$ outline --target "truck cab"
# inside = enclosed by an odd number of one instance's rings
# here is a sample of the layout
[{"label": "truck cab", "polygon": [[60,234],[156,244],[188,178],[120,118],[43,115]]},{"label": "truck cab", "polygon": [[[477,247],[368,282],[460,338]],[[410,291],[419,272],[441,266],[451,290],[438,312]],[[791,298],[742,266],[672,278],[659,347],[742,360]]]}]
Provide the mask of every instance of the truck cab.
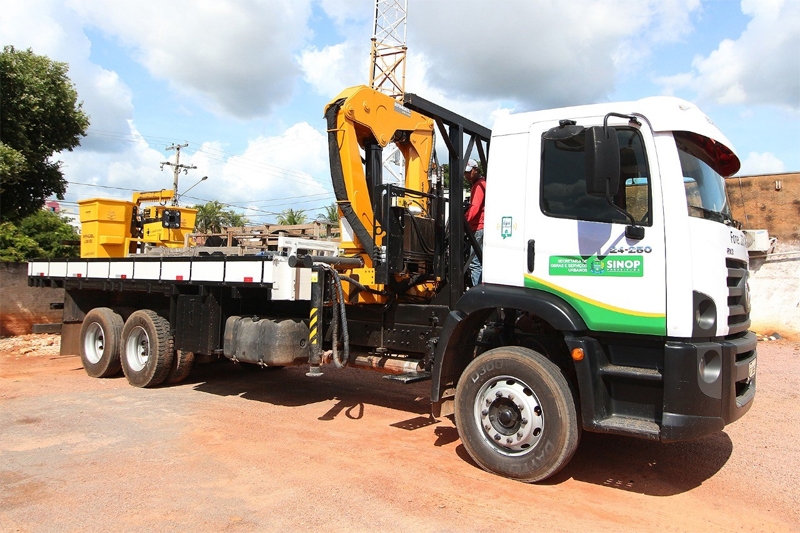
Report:
[{"label": "truck cab", "polygon": [[[633,102],[572,107],[501,117],[493,127],[487,177],[482,284],[466,292],[445,324],[434,371],[434,401],[444,405],[451,399],[464,446],[482,467],[524,480],[553,474],[544,458],[547,448],[571,455],[581,430],[627,435],[666,442],[696,438],[722,429],[749,410],[755,391],[756,339],[749,328],[748,258],[739,224],[731,218],[723,179],[739,170],[739,161],[724,134],[693,104],[673,97],[656,97]],[[533,411],[542,436],[534,438],[523,431]],[[457,352],[473,347],[479,355],[465,367]],[[518,350],[538,361],[527,370]],[[562,384],[536,387],[537,380],[554,381],[563,376]],[[596,146],[604,136],[613,143],[598,150]],[[610,178],[604,192],[602,171]]]},{"label": "truck cab", "polygon": [[[738,170],[738,161],[726,138],[695,105],[675,98],[657,97],[630,103],[587,106],[528,113],[500,119],[493,130],[491,163],[487,181],[485,279],[487,283],[533,288],[560,296],[576,308],[591,330],[676,337],[722,337],[747,330],[746,291],[729,301],[728,270],[740,268],[745,279],[748,258],[742,233],[732,219],[721,172],[729,175]],[[583,138],[547,140],[546,133],[567,118],[584,127],[601,125],[609,111],[634,117],[637,121],[612,116],[620,148],[620,185],[613,202],[632,215],[634,224],[642,228],[641,238],[626,237],[626,229],[633,223],[602,198],[586,194]],[[702,303],[704,321],[694,320]]]}]

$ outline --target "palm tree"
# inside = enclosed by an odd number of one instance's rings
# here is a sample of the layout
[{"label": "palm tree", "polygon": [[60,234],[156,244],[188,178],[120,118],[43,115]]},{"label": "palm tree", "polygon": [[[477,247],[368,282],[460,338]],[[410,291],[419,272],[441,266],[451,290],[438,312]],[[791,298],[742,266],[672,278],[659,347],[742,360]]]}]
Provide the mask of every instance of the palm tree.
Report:
[{"label": "palm tree", "polygon": [[296,210],[289,208],[291,209],[284,210],[277,218],[278,224],[283,225],[299,225],[307,223],[307,217],[304,212],[304,210]]},{"label": "palm tree", "polygon": [[339,216],[338,209],[335,203],[329,205],[324,208],[324,213],[321,214],[319,220],[333,224],[339,223]]},{"label": "palm tree", "polygon": [[247,225],[250,221],[243,215],[239,214],[232,211],[227,211],[226,214],[227,216],[224,222],[227,227],[241,227]]},{"label": "palm tree", "polygon": [[245,217],[231,210],[225,210],[224,205],[218,201],[210,201],[205,204],[192,206],[197,212],[195,226],[195,231],[203,233],[221,233],[223,227],[235,227],[247,225],[248,221]]}]

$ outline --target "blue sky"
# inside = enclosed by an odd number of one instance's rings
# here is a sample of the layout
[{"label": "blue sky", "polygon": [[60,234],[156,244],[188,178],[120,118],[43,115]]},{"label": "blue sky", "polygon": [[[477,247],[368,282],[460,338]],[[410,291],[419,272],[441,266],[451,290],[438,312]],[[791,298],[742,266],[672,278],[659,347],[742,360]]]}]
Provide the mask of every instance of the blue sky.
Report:
[{"label": "blue sky", "polygon": [[[275,221],[275,214],[287,208],[304,209],[313,218],[332,201],[322,109],[342,88],[367,83],[374,0],[254,0],[202,2],[190,1],[0,0],[0,43],[33,51],[70,64],[70,75],[92,120],[88,135],[74,152],[59,155],[69,184],[65,205],[96,196],[128,198],[133,190],[171,188],[172,174],[158,164],[175,158],[166,145],[189,142],[180,162],[198,167],[181,177],[181,191],[209,175],[184,198],[184,204],[214,199],[235,207],[256,223]],[[669,93],[697,103],[714,120],[733,143],[743,162],[742,175],[800,171],[800,1],[792,0],[652,0],[563,1],[409,0],[407,89],[490,127],[498,114],[598,102],[628,100]]]}]

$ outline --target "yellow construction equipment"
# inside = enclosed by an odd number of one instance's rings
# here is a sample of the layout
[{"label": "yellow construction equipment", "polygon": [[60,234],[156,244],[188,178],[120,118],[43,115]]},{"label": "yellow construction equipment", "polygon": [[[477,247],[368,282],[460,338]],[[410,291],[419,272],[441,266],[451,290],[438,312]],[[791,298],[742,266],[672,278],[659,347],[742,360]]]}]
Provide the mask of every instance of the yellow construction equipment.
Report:
[{"label": "yellow construction equipment", "polygon": [[[433,250],[419,249],[426,246],[424,235],[433,235],[433,218],[431,211],[431,189],[429,175],[432,169],[432,155],[434,146],[434,120],[409,109],[389,96],[367,86],[356,86],[343,91],[326,108],[330,149],[331,171],[340,217],[342,238],[339,255],[362,258],[364,266],[346,271],[347,276],[370,290],[353,290],[359,303],[381,303],[392,297],[384,289],[386,285],[406,284],[402,292],[414,296],[419,292],[428,293],[431,288],[425,285],[435,280],[430,276]],[[393,142],[405,158],[403,186],[384,184],[382,178],[382,150]]]},{"label": "yellow construction equipment", "polygon": [[[80,201],[79,206],[81,226],[81,258],[107,258],[122,257],[142,251],[145,245],[173,248],[183,247],[185,236],[194,230],[197,210],[165,204],[174,197],[174,191],[164,189],[159,191],[135,192],[131,201],[95,198]],[[141,205],[146,203],[155,205]]]}]

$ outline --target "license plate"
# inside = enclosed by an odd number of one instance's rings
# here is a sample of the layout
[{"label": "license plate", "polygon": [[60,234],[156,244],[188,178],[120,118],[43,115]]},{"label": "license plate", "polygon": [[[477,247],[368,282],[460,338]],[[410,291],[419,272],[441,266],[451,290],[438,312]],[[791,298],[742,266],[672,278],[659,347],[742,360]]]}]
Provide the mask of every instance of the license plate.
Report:
[{"label": "license plate", "polygon": [[749,364],[749,379],[751,379],[755,377],[756,371],[756,359],[753,359]]}]

